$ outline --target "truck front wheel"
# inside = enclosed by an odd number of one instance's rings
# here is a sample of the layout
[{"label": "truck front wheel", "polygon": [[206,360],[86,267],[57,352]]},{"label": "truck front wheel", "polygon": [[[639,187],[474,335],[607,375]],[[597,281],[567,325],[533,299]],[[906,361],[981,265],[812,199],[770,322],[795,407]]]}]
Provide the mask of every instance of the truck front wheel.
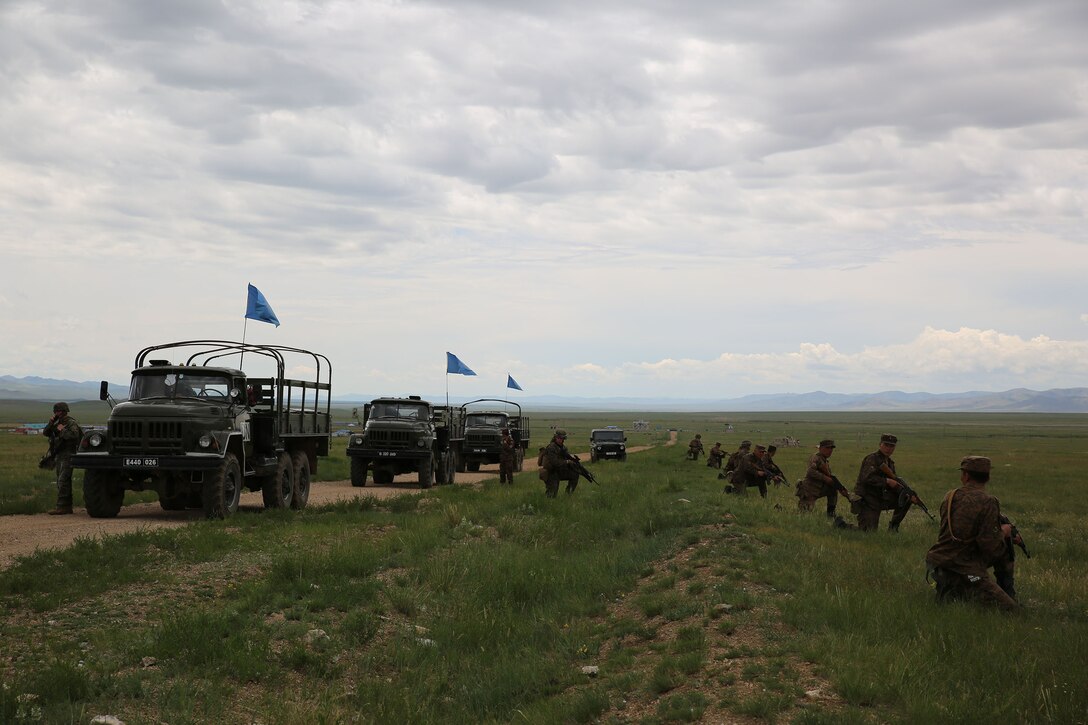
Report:
[{"label": "truck front wheel", "polygon": [[110,471],[88,469],[84,472],[83,483],[84,502],[89,516],[96,518],[112,518],[117,516],[123,502],[124,492],[119,483],[117,473]]},{"label": "truck front wheel", "polygon": [[[351,483],[353,487],[364,487],[366,484],[368,463],[366,459],[356,457],[352,457],[350,467]],[[377,478],[375,475],[375,480],[377,483]]]},{"label": "truck front wheel", "polygon": [[226,453],[218,468],[206,476],[203,488],[202,502],[205,514],[208,519],[220,519],[232,515],[237,511],[241,494],[242,478],[240,467],[236,456],[231,453]]},{"label": "truck front wheel", "polygon": [[290,508],[294,490],[294,480],[293,463],[289,454],[283,452],[278,459],[275,473],[264,480],[262,488],[263,499],[265,508],[274,509]]},{"label": "truck front wheel", "polygon": [[434,461],[433,456],[427,458],[420,462],[418,477],[420,487],[426,489],[431,488],[434,480]]}]

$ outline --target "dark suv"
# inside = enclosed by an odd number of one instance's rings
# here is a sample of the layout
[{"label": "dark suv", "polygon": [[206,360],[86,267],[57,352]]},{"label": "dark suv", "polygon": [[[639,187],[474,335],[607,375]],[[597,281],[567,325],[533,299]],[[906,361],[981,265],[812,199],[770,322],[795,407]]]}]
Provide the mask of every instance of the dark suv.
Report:
[{"label": "dark suv", "polygon": [[626,461],[626,438],[624,430],[613,426],[601,429],[593,429],[590,434],[590,450],[591,462],[602,460]]}]

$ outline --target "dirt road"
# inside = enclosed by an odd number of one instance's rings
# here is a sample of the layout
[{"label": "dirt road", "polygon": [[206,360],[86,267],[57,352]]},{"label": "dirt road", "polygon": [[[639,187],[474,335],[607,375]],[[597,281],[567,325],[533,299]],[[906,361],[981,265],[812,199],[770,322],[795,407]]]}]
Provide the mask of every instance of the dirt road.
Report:
[{"label": "dirt road", "polygon": [[[10,566],[17,557],[31,554],[40,549],[64,548],[72,544],[77,538],[116,535],[143,529],[179,527],[204,517],[201,510],[166,511],[156,502],[123,506],[117,517],[112,519],[96,519],[89,517],[84,509],[78,508],[71,516],[50,516],[46,514],[0,516],[0,569]],[[406,494],[417,494],[421,492],[414,473],[395,477],[393,484],[375,486],[372,482],[363,488],[352,487],[349,480],[314,482],[311,488],[309,506],[316,506],[367,495],[383,498]],[[479,473],[457,473],[457,485],[471,485],[498,476],[498,465],[484,466]],[[244,512],[259,512],[264,507],[260,492],[243,492],[239,511]],[[629,454],[645,450],[650,446],[628,448]],[[535,468],[535,460],[526,461],[525,469]]]},{"label": "dirt road", "polygon": [[[202,510],[165,511],[156,502],[134,504],[123,506],[117,517],[112,519],[92,519],[83,508],[78,508],[71,516],[50,516],[46,514],[0,516],[0,569],[11,565],[16,557],[33,553],[38,549],[64,548],[80,537],[92,537],[122,534],[146,528],[167,528],[187,525],[191,521],[204,519]],[[316,506],[366,495],[384,498],[405,494],[417,494],[421,492],[414,473],[395,477],[393,485],[374,485],[371,481],[365,488],[354,488],[348,480],[313,482],[308,505]],[[239,512],[257,512],[263,509],[262,493],[245,491],[241,497]],[[470,485],[499,475],[496,466],[494,471],[457,474],[457,485]]]}]

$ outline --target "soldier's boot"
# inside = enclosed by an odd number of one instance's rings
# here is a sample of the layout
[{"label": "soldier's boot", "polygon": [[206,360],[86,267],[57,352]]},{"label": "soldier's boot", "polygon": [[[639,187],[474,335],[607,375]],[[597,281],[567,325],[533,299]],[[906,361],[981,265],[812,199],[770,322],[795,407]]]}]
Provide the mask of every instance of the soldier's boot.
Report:
[{"label": "soldier's boot", "polygon": [[888,526],[888,531],[892,533],[898,533],[900,525],[907,513],[909,506],[902,509],[896,509],[893,514]]},{"label": "soldier's boot", "polygon": [[834,518],[833,525],[835,528],[848,530],[856,528],[855,526],[845,521],[842,516],[836,515]]},{"label": "soldier's boot", "polygon": [[66,505],[58,503],[56,507],[48,512],[49,515],[66,515],[73,514],[73,508],[71,504]]},{"label": "soldier's boot", "polygon": [[836,511],[836,506],[829,506],[826,510],[826,516],[831,519],[842,518],[837,516]]}]

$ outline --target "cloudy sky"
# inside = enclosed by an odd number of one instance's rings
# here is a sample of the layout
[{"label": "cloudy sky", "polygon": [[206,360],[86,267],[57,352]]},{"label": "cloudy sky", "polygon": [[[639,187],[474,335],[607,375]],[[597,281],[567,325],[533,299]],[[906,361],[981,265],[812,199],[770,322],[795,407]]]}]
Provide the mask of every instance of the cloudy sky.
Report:
[{"label": "cloudy sky", "polygon": [[314,349],[332,359],[334,391],[397,394],[445,390],[445,351],[453,351],[480,375],[448,380],[455,395],[502,394],[510,372],[529,395],[733,397],[750,393],[1004,390],[1088,386],[1088,4],[1082,0],[750,1],[357,2],[254,0],[4,0],[0,8],[0,374],[124,381],[139,347],[188,338],[240,339],[248,282],[263,291],[283,325],[248,323],[247,340]]}]

